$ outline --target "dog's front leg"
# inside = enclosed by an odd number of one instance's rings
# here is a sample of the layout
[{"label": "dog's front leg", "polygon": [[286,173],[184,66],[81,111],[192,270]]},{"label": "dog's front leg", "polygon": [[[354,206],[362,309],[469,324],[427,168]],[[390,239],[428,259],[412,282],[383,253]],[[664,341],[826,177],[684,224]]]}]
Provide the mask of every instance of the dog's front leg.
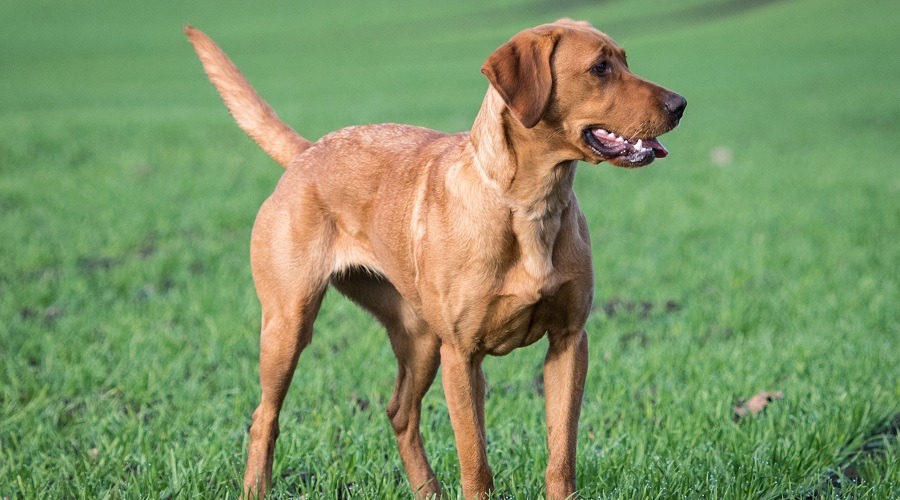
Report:
[{"label": "dog's front leg", "polygon": [[485,497],[493,490],[493,476],[487,460],[484,415],[485,383],[481,366],[483,355],[462,352],[457,348],[445,343],[440,348],[443,386],[456,442],[460,466],[463,495],[466,499]]},{"label": "dog's front leg", "polygon": [[545,477],[545,486],[548,499],[563,499],[573,495],[576,487],[576,447],[577,429],[581,406],[588,361],[587,338],[586,332],[582,331],[578,333],[568,333],[550,334],[550,344],[544,365],[544,373],[549,459]]}]

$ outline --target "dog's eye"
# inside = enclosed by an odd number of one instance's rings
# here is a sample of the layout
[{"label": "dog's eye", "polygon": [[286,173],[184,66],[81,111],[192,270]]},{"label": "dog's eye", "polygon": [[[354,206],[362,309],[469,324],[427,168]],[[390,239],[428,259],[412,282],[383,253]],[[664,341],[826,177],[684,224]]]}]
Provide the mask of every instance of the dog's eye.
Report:
[{"label": "dog's eye", "polygon": [[598,76],[603,76],[607,74],[611,69],[609,64],[606,60],[595,65],[591,69],[592,73]]}]

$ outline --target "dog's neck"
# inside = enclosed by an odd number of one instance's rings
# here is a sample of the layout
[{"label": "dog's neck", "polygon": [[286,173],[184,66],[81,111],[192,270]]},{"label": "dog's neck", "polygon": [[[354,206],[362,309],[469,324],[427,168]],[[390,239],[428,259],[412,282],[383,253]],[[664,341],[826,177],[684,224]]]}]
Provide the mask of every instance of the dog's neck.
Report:
[{"label": "dog's neck", "polygon": [[572,199],[576,160],[562,158],[546,145],[554,132],[550,130],[527,129],[511,115],[504,101],[493,88],[489,89],[470,133],[470,140],[474,149],[473,165],[487,190],[507,204],[512,214],[512,228],[522,249],[522,259],[528,275],[542,283],[552,272],[552,252],[561,223],[562,213]]},{"label": "dog's neck", "polygon": [[576,161],[562,157],[545,144],[555,132],[541,128],[527,129],[512,116],[501,96],[490,86],[474,123],[470,135],[475,157],[474,166],[485,184],[503,197],[515,214],[531,220],[536,220],[559,214],[568,205],[572,192]]}]

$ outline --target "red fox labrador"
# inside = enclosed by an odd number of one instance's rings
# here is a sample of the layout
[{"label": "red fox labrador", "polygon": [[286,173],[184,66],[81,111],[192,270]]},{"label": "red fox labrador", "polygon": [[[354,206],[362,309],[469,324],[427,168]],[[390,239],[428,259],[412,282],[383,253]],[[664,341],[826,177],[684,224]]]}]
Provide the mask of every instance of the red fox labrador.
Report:
[{"label": "red fox labrador", "polygon": [[572,187],[578,160],[630,168],[643,166],[669,153],[656,137],[676,127],[686,106],[685,98],[629,72],[624,49],[588,23],[565,19],[522,31],[491,54],[481,69],[490,84],[471,131],[451,135],[421,127],[387,124],[348,127],[311,143],[281,121],[218,46],[198,29],[185,28],[207,74],[240,127],[286,170],[272,195],[263,203],[253,227],[251,247],[252,273],[262,310],[260,369],[262,397],[253,419],[244,483],[245,496],[262,496],[270,483],[279,414],[301,352],[311,341],[314,320],[329,284],[371,313],[385,328],[398,362],[397,385],[386,409],[411,486],[418,497],[440,496],[442,490],[425,454],[420,429],[421,402],[439,367],[458,451],[463,496],[473,499],[493,491],[493,475],[487,459],[484,416],[485,382],[481,366],[485,355],[501,356],[548,336],[549,346],[544,365],[549,462],[545,474],[547,498],[564,499],[576,490],[576,435],[588,358],[586,325],[594,290],[588,228]]}]

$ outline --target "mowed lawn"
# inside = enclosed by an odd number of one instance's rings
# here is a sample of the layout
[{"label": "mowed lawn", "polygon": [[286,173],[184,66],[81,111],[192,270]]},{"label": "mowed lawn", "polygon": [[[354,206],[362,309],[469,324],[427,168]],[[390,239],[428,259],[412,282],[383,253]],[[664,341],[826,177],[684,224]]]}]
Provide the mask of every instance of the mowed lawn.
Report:
[{"label": "mowed lawn", "polygon": [[[853,495],[876,498],[900,497],[900,292],[900,66],[897,62],[899,2],[879,0],[856,6],[835,0],[765,1],[737,0],[453,3],[307,2],[221,2],[205,7],[173,2],[57,2],[6,0],[0,8],[0,497],[234,497],[238,495],[251,413],[258,401],[258,307],[249,272],[249,233],[256,210],[277,183],[282,170],[239,131],[210,86],[180,28],[192,22],[217,40],[286,121],[312,139],[346,125],[386,121],[416,124],[453,132],[469,128],[488,84],[478,70],[489,53],[519,30],[564,16],[589,20],[625,45],[633,71],[685,95],[690,103],[681,126],[661,139],[672,155],[638,171],[581,164],[575,189],[590,225],[596,271],[596,306],[588,324],[591,358],[578,442],[579,489],[584,498],[749,498]],[[402,498],[410,496],[385,411],[396,370],[385,333],[358,308],[331,292],[317,322],[314,341],[302,357],[284,410],[275,465],[276,496]],[[487,359],[487,438],[499,497],[539,498],[547,456],[540,372],[546,341],[503,357]],[[423,432],[428,456],[452,499],[460,494],[455,446],[439,379],[424,400]],[[733,420],[733,404],[762,390],[784,393],[758,416]]]}]

